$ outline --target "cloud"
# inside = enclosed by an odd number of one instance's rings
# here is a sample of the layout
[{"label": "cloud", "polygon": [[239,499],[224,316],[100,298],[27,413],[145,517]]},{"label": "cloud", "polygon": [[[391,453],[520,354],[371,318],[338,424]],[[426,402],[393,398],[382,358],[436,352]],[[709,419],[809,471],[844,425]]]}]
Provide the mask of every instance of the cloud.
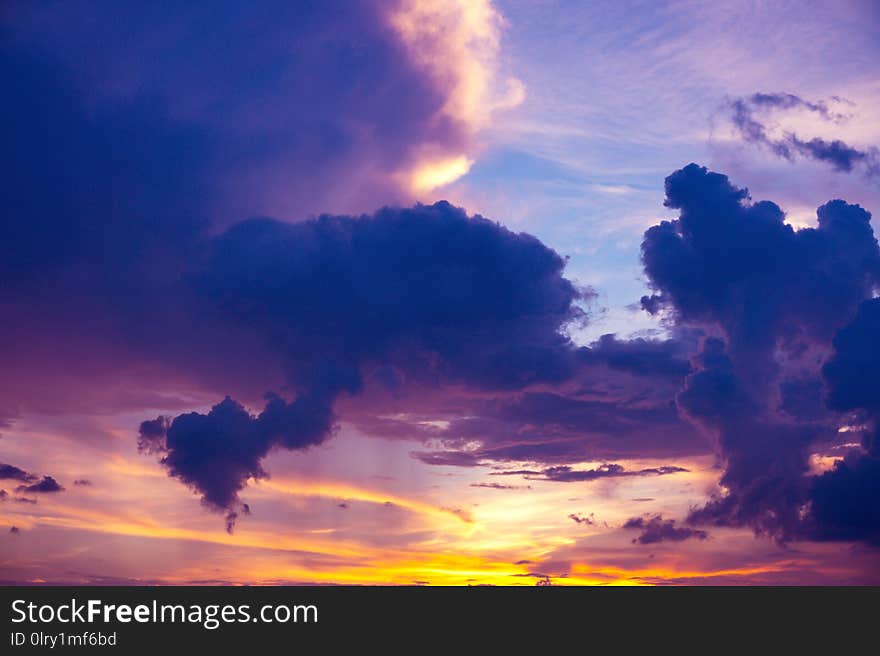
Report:
[{"label": "cloud", "polygon": [[572,520],[578,524],[593,525],[595,524],[595,520],[592,513],[588,516],[584,516],[577,514],[572,513],[568,515],[568,518]]},{"label": "cloud", "polygon": [[[272,2],[244,11],[227,3],[171,14],[142,6],[119,6],[109,13],[92,2],[38,7],[21,2],[5,19],[0,67],[8,96],[0,134],[6,159],[16,162],[16,182],[4,196],[4,230],[0,244],[0,274],[12,290],[0,302],[6,320],[0,328],[0,357],[21,376],[0,382],[0,409],[50,413],[182,407],[195,394],[200,402],[229,395],[251,402],[284,378],[259,337],[253,342],[193,304],[193,289],[180,283],[203,264],[213,236],[246,216],[279,216],[295,222],[321,212],[358,213],[385,204],[413,204],[412,177],[426,166],[476,158],[480,132],[504,106],[500,48],[503,20],[490,2],[446,4],[354,0],[343,12],[323,3]],[[423,35],[407,29],[436,13],[437,34]],[[76,327],[57,340],[58,325]]]},{"label": "cloud", "polygon": [[503,490],[526,489],[531,489],[531,486],[526,486],[508,485],[497,483],[471,483],[469,487],[483,488]]},{"label": "cloud", "polygon": [[723,336],[706,337],[676,402],[681,412],[711,437],[725,468],[720,482],[724,490],[688,517],[694,524],[746,525],[782,540],[807,536],[803,515],[810,502],[809,447],[817,441],[834,439],[834,427],[821,412],[808,417],[797,411],[793,394],[811,393],[816,398],[815,382],[796,392],[792,380],[817,381],[818,367],[832,339],[880,282],[880,252],[870,224],[870,214],[862,208],[837,199],[818,208],[818,227],[796,230],[784,223],[784,213],[769,201],[750,203],[747,190],[735,187],[723,176],[692,164],[666,178],[667,206],[679,210],[679,218],[651,227],[645,234],[642,249],[644,266],[655,294],[642,303],[651,312],[666,311],[678,325],[698,325]]},{"label": "cloud", "polygon": [[869,178],[880,174],[880,156],[876,147],[859,149],[837,139],[829,141],[818,137],[803,139],[793,132],[786,132],[779,138],[771,136],[767,126],[756,114],[769,110],[782,110],[803,109],[827,121],[841,121],[844,117],[831,111],[825,103],[812,103],[792,94],[768,93],[756,93],[749,97],[733,100],[730,104],[732,124],[742,138],[749,142],[765,146],[778,156],[791,160],[797,155],[829,164],[835,170],[849,173],[859,166]]},{"label": "cloud", "polygon": [[[208,414],[192,413],[179,415],[172,421],[162,418],[142,423],[139,443],[143,451],[162,454],[160,460],[171,476],[176,477],[199,492],[206,504],[216,509],[231,509],[240,507],[238,493],[250,478],[259,479],[267,476],[261,465],[261,460],[272,447],[300,450],[319,443],[327,437],[332,427],[333,417],[331,407],[332,395],[338,391],[334,386],[330,391],[319,389],[303,395],[289,403],[276,396],[271,396],[262,412],[254,417],[240,404],[228,397],[213,407]],[[237,514],[231,511],[227,516],[228,525],[233,525]],[[167,426],[165,433],[157,433],[157,426]]]},{"label": "cloud", "polygon": [[[389,12],[389,23],[401,40],[411,60],[443,93],[444,101],[437,114],[438,122],[452,121],[472,138],[489,125],[498,112],[518,105],[525,99],[525,85],[515,77],[502,75],[500,64],[500,44],[506,21],[490,0],[402,0]],[[421,146],[416,164],[403,177],[414,193],[423,193],[452,182],[468,172],[473,161],[466,152],[457,153],[438,149],[435,144],[427,143]]]},{"label": "cloud", "polygon": [[13,535],[19,535],[21,531],[20,530],[17,526],[11,526],[9,530],[9,533]]},{"label": "cloud", "polygon": [[621,465],[614,463],[605,463],[594,469],[584,470],[578,470],[566,465],[551,467],[541,470],[516,470],[493,472],[489,475],[519,475],[529,480],[545,480],[559,482],[586,482],[606,478],[611,478],[641,476],[661,476],[689,471],[679,466],[664,466],[653,468],[646,468],[638,470],[627,470]]},{"label": "cloud", "polygon": [[[722,326],[737,357],[747,352],[768,353],[778,339],[798,337],[798,332],[817,339],[828,340],[870,292],[880,276],[880,256],[870,223],[870,212],[837,199],[817,209],[818,227],[795,230],[784,222],[784,212],[770,201],[749,202],[748,190],[734,187],[725,176],[691,164],[666,178],[666,206],[680,211],[679,219],[663,222],[646,231],[642,246],[643,263],[651,285],[660,293],[644,300],[655,312],[660,308],[673,309],[684,322],[711,322]],[[757,369],[755,377],[767,373]]]},{"label": "cloud", "polygon": [[623,529],[637,529],[641,531],[640,535],[632,540],[633,543],[646,544],[654,544],[662,542],[680,542],[690,539],[705,540],[709,536],[706,531],[692,528],[676,526],[676,521],[672,519],[664,520],[660,514],[649,518],[639,517],[631,518],[624,523]]},{"label": "cloud", "polygon": [[273,350],[295,395],[289,402],[273,394],[259,416],[252,416],[241,404],[228,398],[205,415],[193,413],[143,422],[138,443],[142,451],[159,453],[169,473],[197,489],[210,506],[233,508],[247,479],[265,477],[260,462],[271,448],[300,449],[322,442],[334,426],[333,404],[341,393],[356,394],[362,389],[364,367],[391,366],[408,380],[434,385],[453,384],[484,390],[518,389],[535,383],[567,380],[578,366],[576,349],[560,329],[584,316],[576,304],[582,293],[562,275],[565,260],[531,236],[511,232],[497,224],[444,203],[407,209],[387,209],[361,217],[325,216],[293,225],[265,219],[241,222],[213,241],[204,267],[188,281],[198,303],[222,322],[252,334]]},{"label": "cloud", "polygon": [[10,464],[0,463],[0,479],[9,479],[29,483],[37,480],[37,476]]},{"label": "cloud", "polygon": [[880,351],[876,339],[880,332],[880,298],[863,302],[855,318],[834,337],[834,353],[823,366],[822,373],[827,386],[827,403],[830,408],[843,412],[856,412],[864,422],[862,452],[850,452],[829,471],[822,474],[813,481],[809,518],[812,537],[820,539],[866,540],[880,545],[880,378],[877,374],[880,369]]},{"label": "cloud", "polygon": [[477,455],[466,452],[455,451],[439,452],[419,452],[417,451],[410,454],[415,458],[428,465],[455,466],[461,466],[470,467],[485,464],[483,460]]},{"label": "cloud", "polygon": [[[833,341],[834,352],[822,369],[822,374],[827,386],[827,403],[830,408],[839,411],[862,411],[877,429],[877,422],[880,418],[880,376],[876,375],[880,368],[880,350],[877,345],[877,339],[880,329],[880,299],[875,298],[862,303],[851,323],[842,328]],[[866,450],[873,454],[880,454],[880,442],[875,435],[867,435]]]},{"label": "cloud", "polygon": [[[354,0],[342,11],[324,3],[269,2],[243,10],[228,2],[171,14],[149,7],[126,5],[107,12],[88,0],[71,6],[17,7],[6,23],[9,45],[63,62],[65,77],[73,81],[86,104],[115,120],[135,102],[148,98],[178,124],[192,126],[203,136],[200,166],[209,177],[212,211],[228,214],[226,220],[251,215],[355,211],[387,202],[411,202],[432,186],[415,187],[413,181],[457,161],[472,162],[479,149],[478,135],[497,114],[523,99],[523,85],[502,70],[500,53],[504,19],[489,0],[447,2]],[[145,146],[154,132],[129,135],[136,148]],[[436,181],[451,183],[455,173]]]},{"label": "cloud", "polygon": [[623,341],[612,334],[606,334],[589,347],[582,350],[579,355],[587,364],[604,364],[614,369],[647,376],[654,375],[683,379],[691,370],[686,350],[686,342],[679,339],[651,340],[639,337]]},{"label": "cloud", "polygon": [[15,502],[19,503],[23,503],[36,504],[36,500],[23,497],[10,497],[9,493],[4,489],[0,489],[0,502],[4,502],[10,499]]},{"label": "cloud", "polygon": [[21,485],[16,488],[16,492],[25,493],[52,493],[64,491],[64,489],[52,476],[43,476],[43,478],[37,482],[29,485]]},{"label": "cloud", "polygon": [[93,485],[92,481],[88,479],[77,479],[72,483],[76,486],[84,487],[88,487]]},{"label": "cloud", "polygon": [[245,221],[214,240],[206,269],[193,282],[201,298],[222,313],[224,319],[272,336],[282,354],[310,377],[314,369],[338,367],[334,375],[349,374],[360,379],[357,364],[393,365],[408,377],[455,382],[491,389],[520,388],[530,383],[565,380],[575,368],[575,349],[559,329],[584,315],[576,304],[583,294],[562,275],[565,260],[531,235],[514,233],[480,216],[470,216],[446,202],[406,209],[384,209],[366,217],[326,216],[294,225],[265,219]]},{"label": "cloud", "polygon": [[[552,388],[545,385],[541,391],[507,392],[490,399],[454,395],[428,400],[430,393],[405,395],[380,421],[349,417],[364,432],[381,436],[423,440],[438,449],[413,453],[415,457],[427,463],[473,466],[492,463],[525,461],[559,465],[582,462],[587,451],[596,459],[607,459],[681,456],[705,452],[705,443],[689,423],[680,418],[674,399],[684,379],[678,366],[673,375],[657,374],[651,356],[645,356],[647,363],[638,374],[634,365],[624,373],[597,361],[583,362],[581,348],[579,352],[580,366],[572,378]],[[686,341],[678,346],[684,350]]]}]

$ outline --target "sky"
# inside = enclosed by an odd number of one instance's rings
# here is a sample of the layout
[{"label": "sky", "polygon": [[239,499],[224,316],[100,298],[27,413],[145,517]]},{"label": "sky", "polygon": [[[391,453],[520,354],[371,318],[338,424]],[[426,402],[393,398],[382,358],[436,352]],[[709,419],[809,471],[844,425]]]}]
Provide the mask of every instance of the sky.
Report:
[{"label": "sky", "polygon": [[394,584],[413,585],[880,584],[880,252],[874,231],[880,200],[880,5],[870,0],[811,2],[605,2],[430,0],[162,4],[7,1],[0,12],[0,66],[3,70],[0,297],[0,581],[9,583],[122,584]]}]

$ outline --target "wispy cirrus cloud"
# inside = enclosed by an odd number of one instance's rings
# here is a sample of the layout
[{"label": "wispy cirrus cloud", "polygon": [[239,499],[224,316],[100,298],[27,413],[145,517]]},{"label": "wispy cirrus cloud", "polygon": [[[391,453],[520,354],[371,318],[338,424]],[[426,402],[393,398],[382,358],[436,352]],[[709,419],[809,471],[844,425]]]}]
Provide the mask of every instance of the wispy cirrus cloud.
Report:
[{"label": "wispy cirrus cloud", "polygon": [[782,130],[781,134],[773,135],[766,122],[770,114],[799,109],[809,112],[823,120],[838,123],[846,119],[845,115],[831,110],[826,102],[811,102],[791,93],[755,93],[748,97],[735,99],[730,102],[731,121],[740,136],[748,142],[766,147],[775,155],[791,161],[797,156],[808,158],[828,164],[835,170],[848,173],[858,169],[871,179],[880,175],[880,152],[876,146],[857,148],[839,139],[828,140],[820,137],[804,137],[791,130]]},{"label": "wispy cirrus cloud", "polygon": [[593,469],[575,469],[567,465],[551,467],[541,470],[512,470],[496,472],[491,472],[491,475],[506,476],[521,476],[528,480],[544,480],[558,482],[586,482],[609,478],[652,476],[660,476],[688,472],[688,469],[677,466],[666,466],[629,470],[616,463],[605,463]]}]

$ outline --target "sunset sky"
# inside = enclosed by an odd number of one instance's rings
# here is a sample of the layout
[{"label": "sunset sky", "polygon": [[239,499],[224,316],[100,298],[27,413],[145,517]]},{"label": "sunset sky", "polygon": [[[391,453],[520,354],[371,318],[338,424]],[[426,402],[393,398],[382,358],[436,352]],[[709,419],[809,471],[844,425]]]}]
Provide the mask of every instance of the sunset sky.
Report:
[{"label": "sunset sky", "polygon": [[880,5],[873,0],[688,2],[509,0],[359,0],[241,3],[13,2],[0,8],[0,66],[3,70],[0,277],[0,581],[7,583],[279,584],[880,584],[880,249],[874,236],[880,204]]}]

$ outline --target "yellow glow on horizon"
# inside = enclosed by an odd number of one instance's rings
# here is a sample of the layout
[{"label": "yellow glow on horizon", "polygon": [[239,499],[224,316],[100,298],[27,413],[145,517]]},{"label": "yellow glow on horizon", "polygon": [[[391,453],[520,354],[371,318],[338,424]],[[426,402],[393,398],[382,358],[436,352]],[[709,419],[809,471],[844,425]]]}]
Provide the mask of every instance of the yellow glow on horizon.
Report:
[{"label": "yellow glow on horizon", "polygon": [[[510,491],[470,487],[480,477],[474,472],[464,472],[418,491],[410,491],[401,481],[368,485],[339,480],[280,475],[268,480],[250,481],[245,493],[257,501],[289,504],[289,510],[335,507],[310,497],[355,501],[346,512],[302,515],[285,512],[288,522],[270,513],[258,513],[239,524],[234,534],[225,533],[220,515],[200,511],[190,492],[165,476],[163,470],[113,455],[106,459],[99,485],[58,495],[43,495],[37,505],[5,503],[0,506],[0,524],[17,525],[23,533],[8,545],[40,545],[32,554],[11,552],[31,578],[54,580],[60,551],[69,550],[74,559],[85,549],[101,555],[120,575],[176,584],[198,581],[254,585],[280,583],[382,585],[533,585],[548,573],[553,585],[646,585],[675,579],[701,581],[720,576],[733,580],[816,567],[807,555],[802,561],[744,562],[738,558],[720,564],[702,561],[698,544],[682,553],[658,552],[656,560],[634,559],[625,565],[615,561],[618,553],[628,552],[631,535],[613,533],[625,518],[640,511],[632,496],[655,495],[658,484],[668,488],[674,480],[682,489],[679,504],[690,498],[688,483],[704,485],[718,476],[703,464],[684,462],[693,471],[671,477],[626,479],[604,488],[596,483],[565,484],[530,481]],[[134,540],[139,553],[181,553],[181,560],[170,562],[159,556],[144,558],[133,573],[126,558],[118,559],[104,550],[118,548],[118,542],[97,537],[101,534]],[[387,523],[367,505],[388,503],[408,512]],[[568,512],[585,513],[596,510],[596,526],[577,524],[568,518]],[[637,469],[656,463],[629,461],[626,468]],[[167,547],[151,548],[150,540],[161,540]],[[458,510],[458,506],[474,513],[473,518]],[[596,463],[581,463],[587,469]]]},{"label": "yellow glow on horizon", "polygon": [[[394,585],[410,585],[418,582],[434,585],[533,585],[540,579],[541,563],[522,560],[513,562],[497,555],[470,553],[438,545],[436,549],[402,548],[379,548],[337,541],[310,540],[273,531],[245,531],[232,535],[222,532],[161,525],[153,519],[106,512],[55,508],[56,514],[33,515],[18,524],[32,528],[41,525],[98,532],[108,534],[166,540],[193,541],[255,551],[245,559],[235,558],[235,565],[223,574],[229,583],[269,584],[286,581],[321,584]],[[574,563],[567,574],[550,577],[554,585],[646,585],[666,580],[748,576],[782,572],[793,567],[809,566],[809,562],[786,560],[771,564],[713,569],[700,569],[691,563],[679,569],[676,562],[662,563],[651,567],[630,569],[600,564]],[[163,581],[182,583],[194,580],[212,579],[214,572],[206,566],[181,570],[162,576]],[[306,552],[340,559],[338,565],[326,562],[313,566],[306,565],[307,561],[291,564],[285,552]]]},{"label": "yellow glow on horizon", "polygon": [[633,584],[649,585],[652,580],[668,580],[694,578],[708,578],[722,576],[745,576],[778,572],[783,571],[792,565],[802,564],[798,561],[791,560],[764,566],[751,566],[732,568],[699,570],[692,567],[683,569],[678,569],[671,565],[648,568],[625,569],[605,566],[595,567],[585,564],[577,564],[572,567],[572,580],[579,580],[582,574],[589,580],[590,575],[599,578],[605,577],[617,581],[639,581]]}]

